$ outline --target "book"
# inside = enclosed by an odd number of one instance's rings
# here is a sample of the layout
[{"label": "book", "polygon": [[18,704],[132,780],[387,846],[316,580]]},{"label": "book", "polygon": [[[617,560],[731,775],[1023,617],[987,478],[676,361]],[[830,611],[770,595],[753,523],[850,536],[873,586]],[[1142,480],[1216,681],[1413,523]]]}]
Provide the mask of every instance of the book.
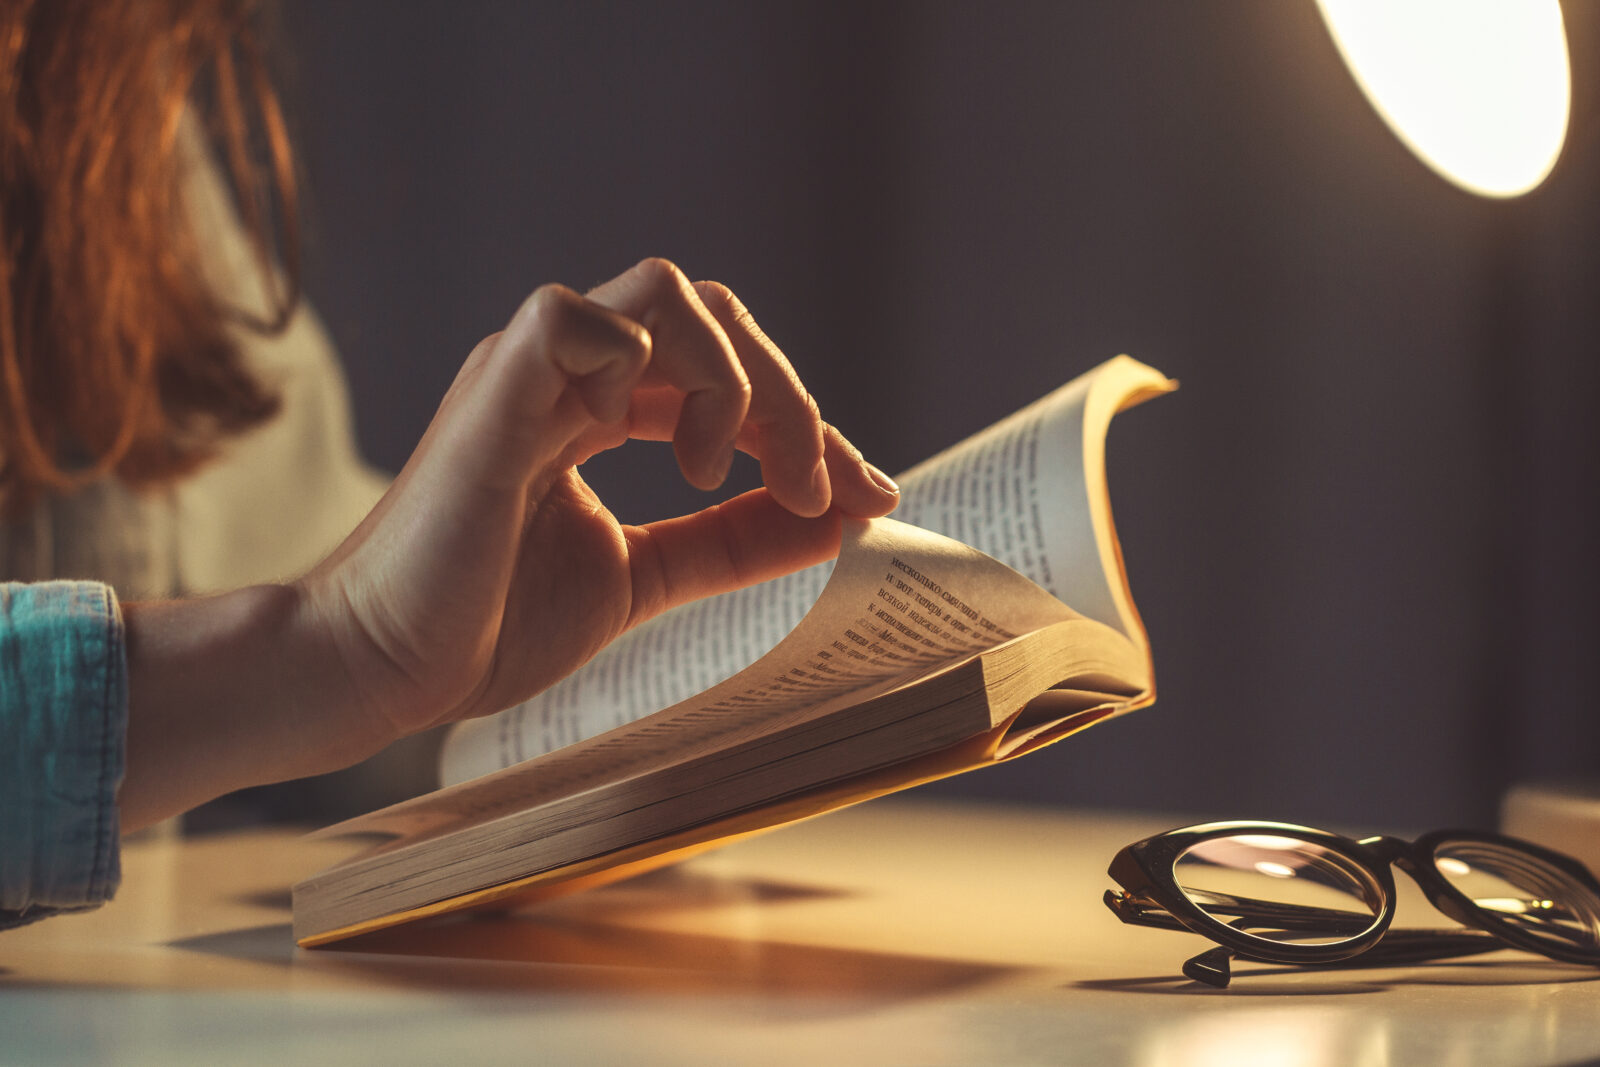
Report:
[{"label": "book", "polygon": [[837,560],[761,585],[681,607],[627,633],[580,670],[525,705],[453,728],[441,755],[441,789],[317,831],[365,838],[363,850],[293,887],[294,933],[300,945],[320,945],[384,927],[462,909],[515,906],[640,873],[757,832],[933,780],[1022,756],[1097,722],[1149,704],[1156,695],[1149,642],[1132,599],[1111,515],[1104,465],[1105,436],[1114,414],[1175,387],[1161,373],[1120,356],[905,473],[897,518],[846,522]]}]

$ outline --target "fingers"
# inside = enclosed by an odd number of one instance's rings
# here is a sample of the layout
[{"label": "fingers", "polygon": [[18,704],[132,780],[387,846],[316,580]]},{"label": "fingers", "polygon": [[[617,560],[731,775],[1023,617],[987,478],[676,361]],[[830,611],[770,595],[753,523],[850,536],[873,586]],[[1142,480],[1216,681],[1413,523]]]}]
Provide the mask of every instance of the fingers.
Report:
[{"label": "fingers", "polygon": [[758,489],[694,514],[636,527],[625,527],[633,586],[632,608],[627,625],[632,627],[661,612],[693,600],[738,589],[833,558],[838,552],[841,524],[838,511],[830,511],[819,517],[800,517],[776,501],[767,489]]},{"label": "fingers", "polygon": [[653,341],[647,329],[629,317],[588,300],[562,285],[545,285],[534,292],[516,313],[496,344],[498,361],[530,377],[524,384],[535,397],[552,406],[567,387],[572,386],[589,413],[599,422],[616,422],[626,415],[634,385],[649,364]]},{"label": "fingers", "polygon": [[691,283],[667,260],[648,259],[583,297],[561,286],[545,286],[531,296],[495,345],[495,362],[529,366],[528,381],[495,381],[491,392],[531,390],[538,413],[548,419],[569,387],[593,422],[557,430],[572,462],[631,437],[672,441],[683,475],[698,488],[713,489],[724,481],[736,446],[753,455],[762,463],[763,481],[778,503],[800,516],[818,516],[835,505],[848,514],[865,517],[887,514],[899,501],[893,481],[865,462],[858,450],[826,423],[789,362],[730,290],[716,282]]},{"label": "fingers", "polygon": [[728,336],[752,384],[746,435],[740,446],[761,460],[763,480],[778,501],[799,515],[819,515],[835,503],[847,514],[864,517],[886,514],[898,504],[898,486],[870,464],[836,429],[822,421],[818,407],[785,356],[761,329],[743,303],[725,285],[704,280],[693,286]]},{"label": "fingers", "polygon": [[589,300],[634,319],[650,333],[656,355],[644,381],[662,380],[684,394],[672,439],[677,457],[686,478],[698,488],[711,489],[721,485],[730,467],[736,443],[750,406],[751,384],[726,333],[678,269],[666,260],[648,259],[589,293]]},{"label": "fingers", "polygon": [[[396,482],[404,484],[419,480],[425,488],[405,500],[450,501],[482,489],[511,491],[504,505],[521,515],[523,493],[569,453],[574,440],[598,419],[624,419],[634,385],[650,361],[651,337],[637,322],[587,301],[564,287],[551,285],[536,290],[518,310],[504,330],[479,342],[462,366],[417,449]],[[395,505],[387,495],[378,509],[386,511]]]},{"label": "fingers", "polygon": [[[891,478],[863,459],[861,453],[834,425],[821,423],[824,461],[832,491],[832,504],[848,516],[865,518],[888,514],[899,502],[899,490]],[[595,426],[582,437],[574,449],[573,462],[580,463],[599,452],[619,446],[627,439],[669,441],[679,420],[682,397],[670,388],[636,389],[626,426],[608,425]],[[747,424],[737,440],[738,448],[762,460],[764,479],[776,498],[796,514],[816,513],[795,505],[792,497],[785,499],[773,483],[780,477],[766,460],[774,446],[774,434],[760,434],[754,426]],[[798,475],[801,464],[790,468]]]},{"label": "fingers", "polygon": [[831,478],[824,457],[823,425],[818,408],[789,363],[734,294],[719,282],[696,282],[693,288],[725,333],[751,384],[751,398],[741,442],[744,449],[761,461],[763,481],[777,501],[800,516],[817,516],[826,511],[832,500]]},{"label": "fingers", "polygon": [[832,424],[824,424],[825,458],[832,477],[834,493],[834,506],[847,515],[862,518],[882,516],[892,511],[899,503],[899,488],[892,478],[865,460],[861,452]]},{"label": "fingers", "polygon": [[[866,517],[889,513],[899,501],[893,481],[864,462],[859,451],[822,421],[818,408],[787,359],[759,326],[742,302],[725,286],[707,280],[690,285],[677,268],[663,260],[648,260],[589,295],[636,317],[653,331],[656,356],[646,383],[658,375],[680,390],[692,379],[705,383],[701,394],[688,393],[677,408],[671,432],[687,477],[704,488],[685,461],[685,441],[708,412],[716,412],[717,448],[729,450],[736,445],[761,461],[763,481],[779,502],[800,516],[820,515],[836,502],[847,514]],[[662,420],[678,403],[669,391],[636,394],[630,430],[635,437],[660,437]],[[719,451],[715,485],[720,483],[732,453]],[[698,446],[710,450],[710,430]],[[662,336],[661,324],[671,325],[672,336]]]}]

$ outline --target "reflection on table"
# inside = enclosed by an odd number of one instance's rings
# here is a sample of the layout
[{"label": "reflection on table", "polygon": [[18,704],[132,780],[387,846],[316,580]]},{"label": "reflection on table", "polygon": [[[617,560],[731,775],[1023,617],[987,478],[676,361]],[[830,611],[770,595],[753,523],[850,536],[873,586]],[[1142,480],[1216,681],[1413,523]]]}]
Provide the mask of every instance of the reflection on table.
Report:
[{"label": "reflection on table", "polygon": [[[1062,1063],[1207,1064],[1561,1063],[1600,1056],[1600,972],[1505,951],[1473,960],[1400,969],[1304,971],[1241,964],[1227,992],[1190,984],[1177,967],[1204,944],[1194,936],[1122,926],[1100,903],[1106,863],[1122,844],[1186,821],[884,800],[757,838],[659,874],[516,914],[457,918],[372,934],[330,949],[298,950],[290,940],[287,885],[340,857],[343,846],[274,831],[129,845],[123,891],[109,908],[0,935],[0,1062],[282,1062],[286,1059],[416,1062]],[[1438,924],[1424,902],[1405,901],[1399,923]]]}]

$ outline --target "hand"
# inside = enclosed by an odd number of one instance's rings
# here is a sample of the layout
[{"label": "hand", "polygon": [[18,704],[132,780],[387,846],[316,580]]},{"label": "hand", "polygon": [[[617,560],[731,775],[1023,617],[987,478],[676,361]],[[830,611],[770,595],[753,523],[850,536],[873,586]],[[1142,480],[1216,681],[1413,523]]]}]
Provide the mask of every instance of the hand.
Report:
[{"label": "hand", "polygon": [[[426,726],[509,707],[566,675],[626,629],[675,604],[729,590],[823,560],[837,552],[840,513],[872,517],[892,510],[899,493],[819,413],[786,360],[727,289],[714,283],[691,284],[669,262],[648,260],[584,297],[556,285],[535,291],[505,328],[472,351],[416,451],[384,499],[330,558],[301,580],[190,600],[124,605],[129,706],[125,776],[117,797],[125,830],[140,827],[234,789],[336,769]],[[639,527],[622,527],[580,479],[579,463],[630,438],[672,441],[685,478],[704,489],[721,484],[736,447],[760,459],[765,487],[700,512]]]},{"label": "hand", "polygon": [[[503,331],[482,341],[470,355],[415,453],[385,498],[336,554],[300,583],[306,598],[332,638],[347,682],[349,728],[374,747],[432,724],[499,711],[554,683],[630,627],[676,604],[740,587],[829,558],[838,550],[839,514],[884,515],[896,505],[898,493],[819,413],[790,365],[728,288],[712,283],[691,284],[670,262],[647,260],[584,297],[557,285],[538,289]],[[695,514],[637,527],[621,527],[577,473],[584,459],[632,438],[672,442],[685,479],[706,490],[722,484],[736,447],[760,460],[764,487]]]}]

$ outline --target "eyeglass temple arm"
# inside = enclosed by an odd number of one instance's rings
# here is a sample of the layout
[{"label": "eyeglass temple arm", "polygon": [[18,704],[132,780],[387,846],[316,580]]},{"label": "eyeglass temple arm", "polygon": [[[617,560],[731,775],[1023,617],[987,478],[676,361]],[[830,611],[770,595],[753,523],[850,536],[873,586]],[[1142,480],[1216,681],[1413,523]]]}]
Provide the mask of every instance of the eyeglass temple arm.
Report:
[{"label": "eyeglass temple arm", "polygon": [[1481,931],[1453,929],[1408,929],[1388,932],[1382,940],[1365,952],[1347,958],[1318,962],[1294,963],[1255,956],[1218,945],[1184,962],[1182,969],[1184,975],[1192,980],[1225,989],[1231,981],[1231,960],[1235,959],[1315,970],[1380,966],[1394,966],[1481,954],[1507,947],[1491,935]]},{"label": "eyeglass temple arm", "polygon": [[[1229,924],[1241,929],[1272,928],[1286,930],[1313,929],[1330,933],[1358,933],[1370,926],[1370,917],[1346,911],[1268,901],[1190,889],[1189,897],[1205,904],[1207,912],[1238,916],[1239,920]],[[1378,946],[1389,945],[1395,953],[1417,951],[1409,945],[1416,940],[1437,942],[1442,938],[1461,938],[1462,951],[1446,953],[1454,955],[1468,954],[1467,944],[1484,939],[1500,943],[1491,933],[1471,927],[1471,920],[1453,900],[1443,899],[1434,902],[1436,907],[1468,928],[1414,928],[1388,931]],[[1545,901],[1533,898],[1483,898],[1477,902],[1484,911],[1504,911],[1516,914],[1525,925],[1560,928],[1559,917],[1539,910]]]},{"label": "eyeglass temple arm", "polygon": [[[1391,929],[1376,945],[1355,957],[1312,965],[1316,967],[1394,965],[1485,953],[1505,946],[1493,935],[1475,929]],[[1193,891],[1190,896],[1203,898],[1209,911],[1240,916],[1231,925],[1242,930],[1315,930],[1328,933],[1359,933],[1370,924],[1370,918],[1334,910]],[[1108,889],[1103,901],[1125,923],[1186,932],[1188,928],[1167,910],[1149,901]],[[1284,962],[1217,946],[1185,962],[1183,970],[1189,978],[1224,989],[1230,981],[1229,959],[1236,958],[1276,964]]]},{"label": "eyeglass temple arm", "polygon": [[[1270,901],[1190,889],[1185,894],[1212,914],[1236,916],[1247,922],[1232,924],[1241,928],[1261,926],[1284,930],[1309,929],[1334,933],[1360,933],[1372,924],[1371,916],[1332,909]],[[1189,929],[1161,905],[1147,899],[1107,889],[1103,902],[1125,923],[1178,930]]]},{"label": "eyeglass temple arm", "polygon": [[[1185,894],[1212,915],[1237,917],[1247,922],[1231,924],[1243,929],[1250,927],[1268,927],[1286,930],[1313,929],[1329,933],[1358,933],[1371,926],[1372,916],[1345,910],[1262,900],[1188,888]],[[1160,905],[1146,898],[1108,890],[1104,901],[1124,922],[1173,929],[1187,929]],[[1515,912],[1525,924],[1556,925],[1556,919],[1541,912],[1537,906],[1546,902],[1529,898],[1510,898],[1502,901],[1481,900],[1483,910]],[[1450,900],[1434,902],[1450,917],[1464,923],[1470,922]]]}]

